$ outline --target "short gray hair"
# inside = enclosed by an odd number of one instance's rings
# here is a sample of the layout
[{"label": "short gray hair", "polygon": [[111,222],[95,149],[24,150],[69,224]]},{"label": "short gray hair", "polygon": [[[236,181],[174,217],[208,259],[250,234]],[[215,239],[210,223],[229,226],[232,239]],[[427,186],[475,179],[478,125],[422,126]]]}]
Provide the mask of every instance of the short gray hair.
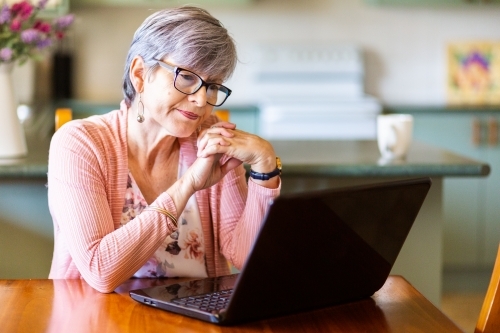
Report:
[{"label": "short gray hair", "polygon": [[201,8],[190,6],[184,6],[177,8],[161,10],[150,15],[135,32],[126,60],[123,81],[123,92],[126,104],[130,106],[135,98],[136,92],[130,79],[129,74],[132,60],[137,55],[141,56],[149,70],[153,70],[157,67],[156,61],[168,56],[180,67],[184,66],[203,75],[211,77],[219,77],[226,80],[233,74],[237,61],[236,47],[233,39],[220,21],[215,18],[207,11]]}]

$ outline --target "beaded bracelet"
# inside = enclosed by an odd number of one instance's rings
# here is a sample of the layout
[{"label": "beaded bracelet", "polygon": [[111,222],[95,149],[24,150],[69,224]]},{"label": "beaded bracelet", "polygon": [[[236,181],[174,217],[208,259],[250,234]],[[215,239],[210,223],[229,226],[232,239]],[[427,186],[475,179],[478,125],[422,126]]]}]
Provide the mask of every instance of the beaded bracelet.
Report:
[{"label": "beaded bracelet", "polygon": [[166,210],[160,207],[156,206],[149,206],[145,208],[144,209],[144,210],[155,211],[160,213],[170,218],[172,221],[176,229],[178,228],[178,224],[177,219],[173,214]]}]

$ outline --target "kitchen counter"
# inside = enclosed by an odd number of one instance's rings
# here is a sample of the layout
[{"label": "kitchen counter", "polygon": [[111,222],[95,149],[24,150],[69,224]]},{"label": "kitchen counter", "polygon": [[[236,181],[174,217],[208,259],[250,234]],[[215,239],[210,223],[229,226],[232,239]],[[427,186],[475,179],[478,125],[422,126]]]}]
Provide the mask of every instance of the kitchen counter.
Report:
[{"label": "kitchen counter", "polygon": [[[285,167],[285,174],[292,175],[307,175],[341,177],[371,176],[378,177],[401,176],[484,176],[489,174],[489,166],[485,163],[472,160],[436,147],[417,142],[412,144],[408,157],[405,161],[386,163],[380,160],[380,156],[375,141],[320,141],[306,140],[296,141],[284,140],[280,141],[276,140],[273,144],[277,152],[281,157]],[[25,129],[29,155],[24,158],[8,160],[0,159],[0,179],[13,178],[36,179],[46,178],[47,168],[47,158],[51,137],[54,131],[54,109],[59,106],[70,106],[73,110],[74,118],[80,118],[99,113],[103,113],[118,107],[118,104],[93,104],[83,101],[69,100],[46,104],[41,107],[33,108],[23,124]],[[256,112],[249,106],[231,108],[231,112],[237,115]],[[441,110],[445,110],[443,107],[407,107],[403,110],[417,110],[421,112]],[[254,121],[249,118],[235,117],[235,121]],[[466,108],[446,108],[446,110],[461,110]],[[237,123],[239,127],[245,128],[244,124]],[[484,109],[492,110],[492,106]]]},{"label": "kitchen counter", "polygon": [[[489,174],[489,165],[432,146],[417,142],[412,144],[408,157],[405,161],[386,162],[381,160],[375,141],[292,141],[285,140],[281,141],[272,141],[276,151],[281,158],[284,165],[284,174],[292,176],[302,176],[357,177],[361,176],[372,177],[449,176],[485,176]],[[53,133],[53,110],[29,119],[24,123],[29,153],[27,157],[16,159],[0,159],[0,179],[12,178],[35,179],[46,179],[48,153],[51,137]]]},{"label": "kitchen counter", "polygon": [[384,161],[380,157],[376,141],[272,141],[275,150],[281,158],[285,175],[298,176],[361,177],[407,177],[428,176],[432,177],[455,176],[485,176],[489,174],[490,168],[488,164],[477,161],[419,142],[413,142],[406,160],[392,161]]},{"label": "kitchen counter", "polygon": [[500,105],[444,105],[396,105],[384,106],[383,113],[402,113],[417,114],[421,114],[458,113],[456,114],[473,112],[476,113],[500,113]]},{"label": "kitchen counter", "polygon": [[[354,185],[423,176],[432,177],[433,185],[391,273],[403,275],[437,306],[440,302],[442,274],[442,178],[447,177],[484,177],[490,173],[489,164],[474,160],[423,143],[413,142],[407,160],[392,162],[381,161],[376,141],[271,141],[283,162],[282,193],[303,191]],[[26,132],[29,154],[24,158],[0,162],[0,212],[0,227],[7,231],[0,234],[0,278],[44,278],[48,272],[52,251],[52,223],[47,206],[46,181],[48,149],[53,130],[54,111],[48,111],[39,115],[28,118],[24,123]],[[41,259],[29,268],[18,263],[32,262],[30,253],[39,253]],[[19,254],[18,247],[31,248],[26,254]],[[29,237],[23,234],[29,231]],[[304,221],[305,228],[308,222]]]}]

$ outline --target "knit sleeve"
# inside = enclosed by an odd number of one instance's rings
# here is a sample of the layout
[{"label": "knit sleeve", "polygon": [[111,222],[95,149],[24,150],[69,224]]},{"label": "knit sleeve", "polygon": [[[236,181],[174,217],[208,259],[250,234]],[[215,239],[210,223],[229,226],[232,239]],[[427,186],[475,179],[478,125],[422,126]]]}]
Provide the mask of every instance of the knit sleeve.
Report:
[{"label": "knit sleeve", "polygon": [[[81,126],[77,124],[67,124],[56,132],[52,140],[49,155],[48,190],[49,208],[54,221],[55,243],[53,265],[51,271],[51,278],[65,278],[72,275],[68,272],[73,263],[81,275],[92,287],[102,292],[110,292],[134,274],[151,256],[170,232],[169,222],[165,216],[154,211],[144,212],[122,227],[112,218],[111,200],[117,196],[110,195],[109,174],[113,172],[109,167],[109,161],[116,157],[109,152],[113,150],[109,142],[104,142],[98,133],[93,133],[90,127]],[[165,193],[158,197],[154,204],[160,206],[176,215],[175,206],[169,196]]]},{"label": "knit sleeve", "polygon": [[271,189],[260,186],[250,180],[246,181],[245,172],[243,166],[240,169],[228,175],[223,182],[220,194],[220,211],[219,242],[222,254],[237,268],[241,269],[250,251],[254,241],[257,236],[268,209],[270,202],[280,194],[281,184],[275,189]]}]

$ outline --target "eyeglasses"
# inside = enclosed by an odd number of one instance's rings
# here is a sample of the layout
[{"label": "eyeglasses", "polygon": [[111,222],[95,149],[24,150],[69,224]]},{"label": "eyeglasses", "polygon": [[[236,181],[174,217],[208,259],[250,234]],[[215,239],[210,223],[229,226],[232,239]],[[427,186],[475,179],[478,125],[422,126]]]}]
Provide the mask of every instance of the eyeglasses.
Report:
[{"label": "eyeglasses", "polygon": [[202,87],[206,87],[207,91],[207,103],[213,106],[219,107],[224,103],[231,93],[231,90],[223,85],[215,83],[209,83],[205,81],[198,75],[188,70],[182,68],[171,66],[161,61],[157,60],[157,64],[166,69],[174,73],[174,87],[181,92],[188,95],[194,94],[199,91]]}]

